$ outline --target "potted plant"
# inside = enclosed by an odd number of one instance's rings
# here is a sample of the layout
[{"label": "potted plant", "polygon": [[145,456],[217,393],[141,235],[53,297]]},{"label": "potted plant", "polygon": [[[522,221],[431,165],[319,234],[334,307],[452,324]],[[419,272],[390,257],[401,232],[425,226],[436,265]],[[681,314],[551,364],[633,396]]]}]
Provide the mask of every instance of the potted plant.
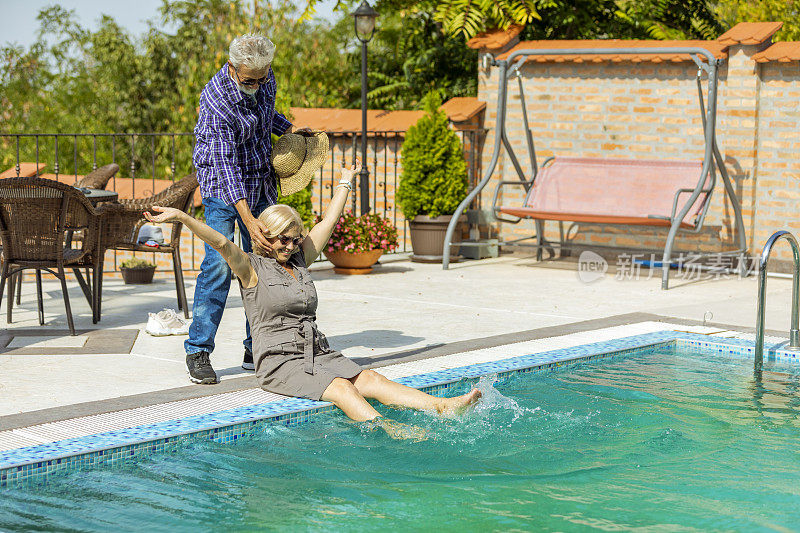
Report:
[{"label": "potted plant", "polygon": [[156,265],[146,260],[138,258],[132,258],[123,261],[120,265],[120,270],[125,284],[142,284],[151,283],[156,269]]},{"label": "potted plant", "polygon": [[[378,260],[384,251],[390,251],[396,248],[398,244],[398,237],[397,230],[389,219],[376,214],[367,214],[356,217],[348,211],[340,217],[334,228],[329,241],[323,252],[326,257],[334,266],[334,271],[341,274],[365,274],[372,271],[372,267]],[[318,222],[322,217],[317,217]]]},{"label": "potted plant", "polygon": [[466,165],[460,141],[456,132],[449,128],[447,115],[440,109],[441,98],[438,92],[432,91],[423,98],[422,104],[426,114],[408,130],[402,149],[403,170],[397,193],[399,205],[410,227],[413,254],[412,261],[425,262],[441,262],[445,235],[453,213],[467,194],[468,184]]}]

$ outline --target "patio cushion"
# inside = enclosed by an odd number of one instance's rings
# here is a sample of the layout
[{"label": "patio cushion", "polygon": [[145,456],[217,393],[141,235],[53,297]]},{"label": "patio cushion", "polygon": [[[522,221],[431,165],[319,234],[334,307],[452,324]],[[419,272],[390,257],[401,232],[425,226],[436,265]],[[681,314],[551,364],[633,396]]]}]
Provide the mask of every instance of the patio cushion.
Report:
[{"label": "patio cushion", "polygon": [[[660,226],[671,226],[670,217],[675,194],[681,188],[695,189],[703,166],[700,161],[648,160],[559,157],[550,165],[540,170],[522,206],[499,206],[498,210],[503,213],[525,218],[599,223]],[[681,227],[693,227],[695,218],[701,210],[708,195],[701,194],[694,203],[681,223]],[[687,199],[690,193],[681,193],[678,204],[679,210]]]}]

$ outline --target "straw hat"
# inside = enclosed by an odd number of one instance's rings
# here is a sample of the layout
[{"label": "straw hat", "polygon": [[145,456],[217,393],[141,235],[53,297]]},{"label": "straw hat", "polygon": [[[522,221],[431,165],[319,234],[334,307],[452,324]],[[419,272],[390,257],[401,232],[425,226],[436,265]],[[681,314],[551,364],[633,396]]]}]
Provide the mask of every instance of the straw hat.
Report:
[{"label": "straw hat", "polygon": [[318,170],[322,167],[326,159],[329,146],[328,136],[323,132],[316,132],[308,134],[286,133],[273,144],[272,162],[276,175],[280,181],[281,196],[287,196],[305,188]]}]

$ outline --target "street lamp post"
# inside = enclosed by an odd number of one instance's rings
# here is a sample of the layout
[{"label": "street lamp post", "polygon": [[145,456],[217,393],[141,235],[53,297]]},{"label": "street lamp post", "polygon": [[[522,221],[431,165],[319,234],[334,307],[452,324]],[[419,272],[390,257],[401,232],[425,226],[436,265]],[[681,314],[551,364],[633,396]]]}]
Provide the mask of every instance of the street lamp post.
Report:
[{"label": "street lamp post", "polygon": [[366,161],[367,153],[367,44],[373,36],[378,13],[371,7],[367,0],[363,0],[359,7],[351,14],[354,18],[355,32],[362,45],[362,62],[361,99],[362,117],[361,158],[362,166],[359,183],[362,215],[368,213],[370,209],[369,200],[369,172]]}]

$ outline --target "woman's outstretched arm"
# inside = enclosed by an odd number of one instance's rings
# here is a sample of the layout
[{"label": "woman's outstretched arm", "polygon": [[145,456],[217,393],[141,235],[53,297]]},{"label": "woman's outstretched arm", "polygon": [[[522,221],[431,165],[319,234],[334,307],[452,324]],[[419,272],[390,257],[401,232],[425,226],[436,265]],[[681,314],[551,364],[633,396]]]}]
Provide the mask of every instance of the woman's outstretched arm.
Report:
[{"label": "woman's outstretched arm", "polygon": [[334,228],[345,207],[351,184],[354,176],[359,173],[361,166],[360,161],[356,159],[356,164],[350,168],[342,167],[340,180],[335,193],[323,215],[323,219],[310,230],[302,245],[306,264],[310,265],[319,255],[326,246]]},{"label": "woman's outstretched arm", "polygon": [[246,288],[254,286],[258,279],[246,253],[220,233],[200,221],[180,210],[173,208],[157,206],[153,206],[154,211],[161,212],[155,216],[147,211],[143,214],[149,222],[160,223],[177,221],[182,223],[199,238],[217,250],[233,271],[236,276],[241,280],[242,285]]}]

